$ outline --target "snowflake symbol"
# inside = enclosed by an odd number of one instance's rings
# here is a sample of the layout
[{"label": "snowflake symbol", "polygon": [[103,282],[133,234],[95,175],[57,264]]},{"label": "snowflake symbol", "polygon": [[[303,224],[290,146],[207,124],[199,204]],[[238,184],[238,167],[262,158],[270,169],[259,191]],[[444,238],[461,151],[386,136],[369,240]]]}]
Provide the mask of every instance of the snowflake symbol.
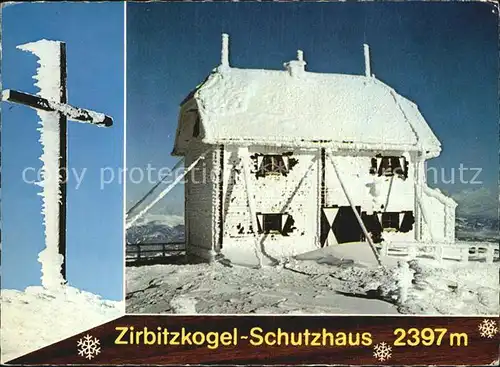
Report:
[{"label": "snowflake symbol", "polygon": [[78,354],[90,360],[101,352],[100,343],[99,339],[93,337],[87,334],[77,342],[78,350]]},{"label": "snowflake symbol", "polygon": [[496,334],[497,334],[498,330],[496,323],[496,321],[489,319],[484,319],[479,325],[479,329],[481,337],[493,338]]},{"label": "snowflake symbol", "polygon": [[373,349],[374,349],[374,353],[373,354],[376,359],[382,362],[387,360],[391,358],[392,356],[391,351],[392,353],[392,347],[386,343],[385,342],[381,342],[381,343],[375,345]]}]

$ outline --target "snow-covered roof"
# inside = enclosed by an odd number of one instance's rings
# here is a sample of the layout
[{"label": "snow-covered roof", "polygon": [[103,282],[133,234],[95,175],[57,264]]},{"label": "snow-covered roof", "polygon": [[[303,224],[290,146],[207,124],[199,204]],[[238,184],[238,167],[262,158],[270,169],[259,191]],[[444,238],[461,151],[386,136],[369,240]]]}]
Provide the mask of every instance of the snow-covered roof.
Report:
[{"label": "snow-covered roof", "polygon": [[[272,70],[243,69],[218,67],[184,102],[195,101],[201,123],[199,136],[205,144],[226,144],[242,142],[252,144],[302,146],[311,147],[320,145],[331,148],[422,151],[427,157],[436,156],[440,153],[440,143],[420,113],[416,105],[398,94],[390,87],[374,77],[361,75],[330,74],[307,72],[295,65],[299,72]],[[184,127],[182,111],[173,154],[183,154],[192,136],[192,127]],[[189,133],[182,133],[184,128],[188,129]]]}]

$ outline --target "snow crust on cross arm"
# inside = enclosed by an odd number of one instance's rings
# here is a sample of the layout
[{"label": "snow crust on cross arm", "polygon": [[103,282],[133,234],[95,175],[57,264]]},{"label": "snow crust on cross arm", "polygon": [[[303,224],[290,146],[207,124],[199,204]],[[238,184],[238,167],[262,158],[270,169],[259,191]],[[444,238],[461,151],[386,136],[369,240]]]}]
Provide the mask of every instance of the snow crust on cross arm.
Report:
[{"label": "snow crust on cross arm", "polygon": [[32,78],[36,80],[35,85],[41,90],[36,94],[49,100],[59,101],[62,93],[61,86],[62,81],[61,80],[60,61],[61,55],[61,42],[43,39],[38,41],[16,46],[21,50],[31,53],[38,57],[38,66],[36,75]]},{"label": "snow crust on cross arm", "polygon": [[48,100],[48,103],[50,107],[65,115],[69,119],[73,119],[78,121],[78,120],[82,114],[89,116],[92,120],[92,123],[96,124],[100,127],[103,125],[99,125],[105,121],[106,117],[104,113],[97,112],[89,110],[85,110],[71,106],[72,105],[64,104]]},{"label": "snow crust on cross arm", "polygon": [[[42,154],[39,159],[43,162],[42,173],[42,180],[37,184],[42,187],[42,192],[38,194],[42,197],[42,213],[45,230],[45,241],[46,247],[40,252],[38,259],[42,267],[42,285],[47,288],[60,286],[65,283],[60,271],[64,258],[59,253],[59,203],[62,199],[62,194],[59,189],[59,161],[60,129],[58,113],[40,110],[36,110],[40,119],[39,124],[40,137],[39,141],[42,146]],[[36,80],[35,84],[39,89],[38,95],[49,100],[59,101],[63,92],[62,88],[60,59],[61,55],[61,42],[42,40],[18,46],[21,50],[30,52],[38,57],[38,63],[37,74],[32,78]]]}]

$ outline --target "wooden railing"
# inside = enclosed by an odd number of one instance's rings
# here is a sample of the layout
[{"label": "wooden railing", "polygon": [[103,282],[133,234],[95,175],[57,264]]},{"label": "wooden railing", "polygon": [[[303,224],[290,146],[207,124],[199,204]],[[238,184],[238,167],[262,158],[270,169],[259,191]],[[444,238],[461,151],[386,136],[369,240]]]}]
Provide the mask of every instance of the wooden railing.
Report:
[{"label": "wooden railing", "polygon": [[148,243],[126,244],[126,262],[129,263],[138,262],[148,260],[158,259],[158,260],[181,256],[185,255],[185,242],[171,242],[167,243]]},{"label": "wooden railing", "polygon": [[464,262],[473,261],[483,261],[487,263],[492,263],[499,260],[499,252],[498,243],[478,242],[434,243],[428,243],[408,242],[406,243],[398,242],[392,243],[383,243],[380,249],[381,256],[397,257],[404,258],[429,257],[439,261],[446,260],[452,260]]}]

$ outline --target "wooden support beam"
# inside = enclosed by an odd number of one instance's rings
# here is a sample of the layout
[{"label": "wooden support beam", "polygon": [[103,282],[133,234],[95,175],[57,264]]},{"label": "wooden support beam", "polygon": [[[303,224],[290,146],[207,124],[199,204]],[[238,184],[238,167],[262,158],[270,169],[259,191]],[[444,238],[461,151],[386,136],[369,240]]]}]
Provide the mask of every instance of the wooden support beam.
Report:
[{"label": "wooden support beam", "polygon": [[328,155],[338,179],[344,192],[349,203],[362,230],[374,255],[379,265],[382,265],[379,255],[369,234],[359,214],[356,209],[354,204],[347,190],[339,173],[334,159],[330,152],[330,154]]},{"label": "wooden support beam", "polygon": [[172,190],[196,165],[200,160],[205,159],[207,152],[207,150],[195,160],[191,164],[183,173],[184,174],[180,175],[164,190],[149,204],[141,211],[137,214],[129,219],[126,223],[126,229],[129,229],[135,222],[146,214],[152,207]]},{"label": "wooden support beam", "polygon": [[[67,252],[66,237],[67,213],[67,158],[68,154],[67,133],[67,114],[60,112],[58,113],[59,123],[59,150],[60,154],[58,162],[59,168],[59,190],[61,197],[59,203],[59,253],[62,257],[61,274],[65,282],[67,282],[66,256]],[[67,81],[66,58],[66,48],[64,43],[60,43],[60,49],[60,78],[61,84],[60,99],[59,101],[62,106],[67,103]],[[18,92],[16,93],[19,97],[23,97],[23,93]],[[13,91],[7,90],[9,96]]]},{"label": "wooden support beam", "polygon": [[238,154],[242,160],[243,168],[243,173],[245,185],[245,190],[247,194],[248,206],[252,226],[254,235],[254,251],[256,256],[259,263],[259,268],[261,268],[263,263],[263,256],[261,248],[260,250],[260,245],[258,233],[258,226],[255,200],[253,196],[254,192],[251,180],[250,163],[250,156],[249,152],[248,147],[240,147],[238,150]]},{"label": "wooden support beam", "polygon": [[[159,180],[151,189],[126,212],[126,216],[130,216],[134,211],[137,207],[138,208],[154,191],[170,174],[167,174]],[[178,161],[170,171],[172,172],[173,171],[179,167],[184,161],[184,157],[178,160]]]}]

